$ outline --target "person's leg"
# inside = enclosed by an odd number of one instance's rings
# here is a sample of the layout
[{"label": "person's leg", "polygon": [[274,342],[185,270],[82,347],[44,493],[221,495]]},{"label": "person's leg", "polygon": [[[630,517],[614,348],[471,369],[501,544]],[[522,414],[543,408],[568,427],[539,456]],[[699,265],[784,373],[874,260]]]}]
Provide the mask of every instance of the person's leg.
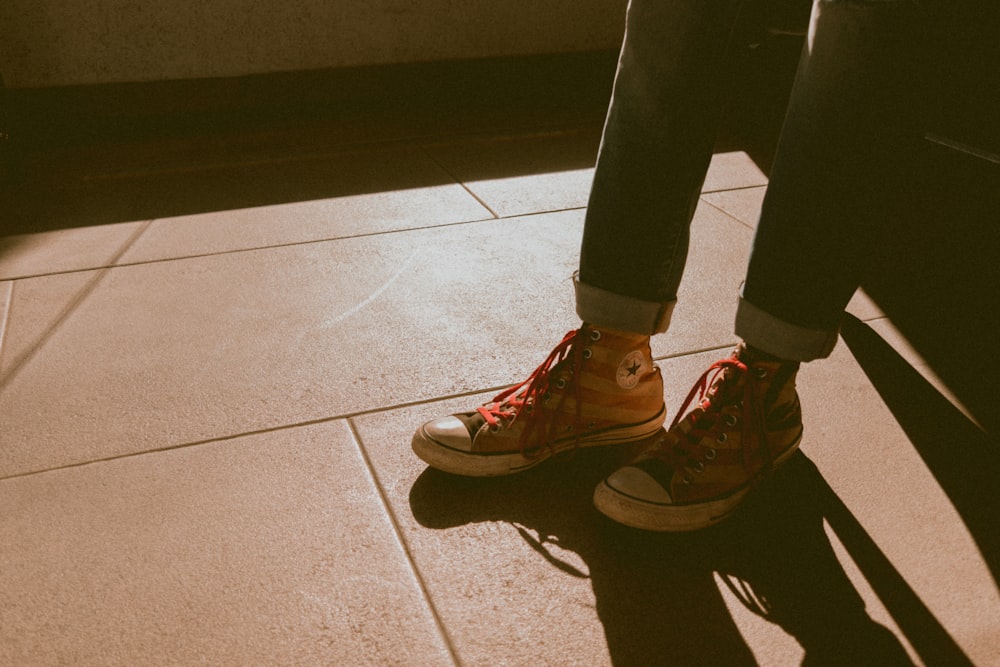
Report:
[{"label": "person's leg", "polygon": [[810,34],[787,114],[755,237],[736,316],[736,334],[753,346],[779,357],[807,361],[828,356],[834,347],[845,307],[859,286],[866,267],[876,258],[882,241],[878,228],[890,213],[897,188],[906,188],[907,165],[899,160],[920,116],[923,68],[919,60],[923,13],[916,0],[821,0],[815,3]]},{"label": "person's leg", "polygon": [[906,0],[817,0],[775,161],[736,318],[736,332],[743,340],[733,357],[714,364],[694,388],[688,400],[699,404],[636,460],[611,475],[595,489],[595,504],[604,514],[627,525],[652,530],[691,530],[711,525],[732,513],[761,477],[795,453],[802,435],[801,411],[794,383],[799,363],[828,356],[836,342],[839,319],[859,280],[877,234],[865,233],[875,211],[881,210],[893,142],[886,135],[904,130],[912,82],[901,82],[901,72],[907,71],[917,25],[916,3]]},{"label": "person's leg", "polygon": [[524,470],[567,448],[633,442],[658,432],[665,418],[661,376],[651,356],[649,336],[666,330],[686,257],[689,226],[710,159],[720,116],[728,67],[729,47],[740,0],[632,0],[628,10],[626,34],[597,163],[585,225],[579,273],[575,280],[578,313],[585,324],[569,334],[527,380],[473,411],[436,419],[420,427],[412,440],[414,452],[432,466],[452,473],[477,476],[502,475]]},{"label": "person's leg", "polygon": [[662,333],[667,329],[686,261],[690,226],[711,157],[732,72],[733,34],[742,0],[632,0],[628,10],[626,32],[588,204],[576,285],[577,311],[583,321],[642,334]]}]

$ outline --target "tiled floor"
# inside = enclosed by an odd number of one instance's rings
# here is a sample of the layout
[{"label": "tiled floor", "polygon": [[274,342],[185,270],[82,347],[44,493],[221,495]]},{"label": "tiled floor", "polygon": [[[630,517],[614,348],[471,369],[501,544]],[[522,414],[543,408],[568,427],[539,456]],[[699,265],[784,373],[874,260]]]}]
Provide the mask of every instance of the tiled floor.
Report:
[{"label": "tiled floor", "polygon": [[[647,665],[827,664],[842,659],[858,664],[1000,665],[1000,568],[994,496],[998,448],[871,300],[859,292],[834,357],[803,368],[800,385],[808,423],[803,452],[731,521],[698,535],[645,535],[611,525],[592,509],[589,494],[618,454],[589,453],[509,479],[465,480],[428,470],[409,450],[411,432],[425,419],[475,404],[531,370],[566,330],[576,326],[571,289],[599,125],[580,122],[387,138],[369,129],[360,144],[326,128],[293,128],[227,145],[210,159],[186,154],[182,143],[162,162],[155,144],[94,146],[70,158],[83,166],[47,199],[31,200],[39,231],[0,240],[0,664]],[[767,176],[739,150],[716,154],[692,231],[692,252],[672,331],[654,341],[674,410],[700,372],[734,344],[730,322]],[[914,427],[906,407],[932,415],[941,432]],[[901,379],[907,391],[893,395],[883,388]]]}]

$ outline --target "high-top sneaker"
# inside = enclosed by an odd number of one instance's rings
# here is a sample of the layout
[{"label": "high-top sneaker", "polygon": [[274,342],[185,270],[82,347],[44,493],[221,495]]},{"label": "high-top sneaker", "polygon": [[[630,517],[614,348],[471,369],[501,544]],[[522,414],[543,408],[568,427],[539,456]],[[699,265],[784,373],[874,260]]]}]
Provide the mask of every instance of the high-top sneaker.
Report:
[{"label": "high-top sneaker", "polygon": [[[799,364],[752,354],[742,343],[731,358],[714,363],[693,387],[673,424],[631,463],[613,473],[596,488],[594,502],[599,511],[620,523],[636,528],[659,531],[693,530],[714,524],[733,512],[756,483],[769,471],[786,460],[797,450],[802,434],[801,409],[794,383]],[[680,420],[680,416],[697,396],[699,404]]]},{"label": "high-top sneaker", "polygon": [[499,476],[525,470],[560,452],[577,448],[633,442],[653,435],[661,428],[665,418],[662,381],[659,369],[652,360],[648,337],[584,325],[581,329],[569,332],[544,361],[527,379],[501,393],[490,402],[470,412],[440,418],[422,425],[413,437],[412,446],[415,453],[431,466],[450,473],[471,476]]}]

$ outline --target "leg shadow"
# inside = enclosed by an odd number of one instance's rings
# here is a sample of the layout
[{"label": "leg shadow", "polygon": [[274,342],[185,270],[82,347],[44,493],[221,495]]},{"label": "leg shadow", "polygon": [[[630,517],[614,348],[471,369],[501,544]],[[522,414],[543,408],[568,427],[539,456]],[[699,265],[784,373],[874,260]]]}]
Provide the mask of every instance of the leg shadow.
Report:
[{"label": "leg shadow", "polygon": [[[804,649],[804,665],[847,664],[912,665],[898,637],[869,617],[863,601],[838,561],[823,526],[826,517],[921,657],[934,664],[968,664],[967,658],[892,567],[808,459],[800,453],[763,485],[731,519],[713,528],[690,534],[655,534],[624,528],[598,515],[590,503],[594,485],[628,455],[587,452],[559,465],[547,465],[518,477],[484,480],[460,478],[428,469],[415,482],[409,495],[413,516],[425,527],[442,529],[483,521],[508,522],[552,566],[573,576],[589,577],[614,665],[680,664],[685,665],[756,665],[756,660],[731,617],[716,581],[716,573],[748,608],[790,633]],[[586,570],[559,557],[560,549],[574,552],[586,565]]]},{"label": "leg shadow", "polygon": [[572,460],[555,462],[512,477],[489,479],[462,478],[427,468],[412,485],[409,500],[414,517],[424,527],[444,529],[480,522],[510,523],[543,560],[562,573],[590,579],[613,664],[643,666],[668,663],[682,665],[753,665],[757,663],[731,618],[713,578],[712,569],[698,540],[638,534],[602,522],[591,501],[595,485],[625,458],[621,452],[580,451]]},{"label": "leg shadow", "polygon": [[1000,498],[995,491],[996,481],[1000,476],[1000,444],[967,417],[936,389],[890,346],[867,325],[853,317],[848,317],[842,327],[843,339],[917,451],[960,515],[976,543],[996,582],[1000,582],[1000,533],[997,529],[997,521],[1000,516]]},{"label": "leg shadow", "polygon": [[906,665],[913,664],[896,635],[869,618],[862,599],[850,581],[835,554],[822,524],[826,520],[919,657],[928,664],[971,665],[965,654],[910,587],[817,470],[816,466],[801,452],[771,478],[741,510],[742,517],[724,525],[729,533],[717,547],[718,571],[735,595],[752,611],[783,628],[799,642],[805,651],[803,665]]}]

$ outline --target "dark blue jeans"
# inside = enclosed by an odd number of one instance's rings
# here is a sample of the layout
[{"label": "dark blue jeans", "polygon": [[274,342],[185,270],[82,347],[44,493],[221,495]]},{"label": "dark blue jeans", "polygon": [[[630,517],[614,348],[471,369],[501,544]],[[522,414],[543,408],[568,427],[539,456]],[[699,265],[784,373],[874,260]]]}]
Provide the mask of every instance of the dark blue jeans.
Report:
[{"label": "dark blue jeans", "polygon": [[[750,344],[782,357],[806,361],[828,355],[836,341],[840,318],[873,255],[871,225],[877,224],[884,190],[899,179],[891,178],[894,136],[907,134],[917,96],[913,79],[920,27],[919,5],[911,0],[815,0],[808,33],[794,84],[737,311],[736,333]],[[712,153],[731,74],[734,29],[739,19],[740,0],[632,0],[628,10],[626,31],[588,207],[577,280],[577,311],[585,321],[644,334],[666,331],[686,260],[690,225]]]}]

